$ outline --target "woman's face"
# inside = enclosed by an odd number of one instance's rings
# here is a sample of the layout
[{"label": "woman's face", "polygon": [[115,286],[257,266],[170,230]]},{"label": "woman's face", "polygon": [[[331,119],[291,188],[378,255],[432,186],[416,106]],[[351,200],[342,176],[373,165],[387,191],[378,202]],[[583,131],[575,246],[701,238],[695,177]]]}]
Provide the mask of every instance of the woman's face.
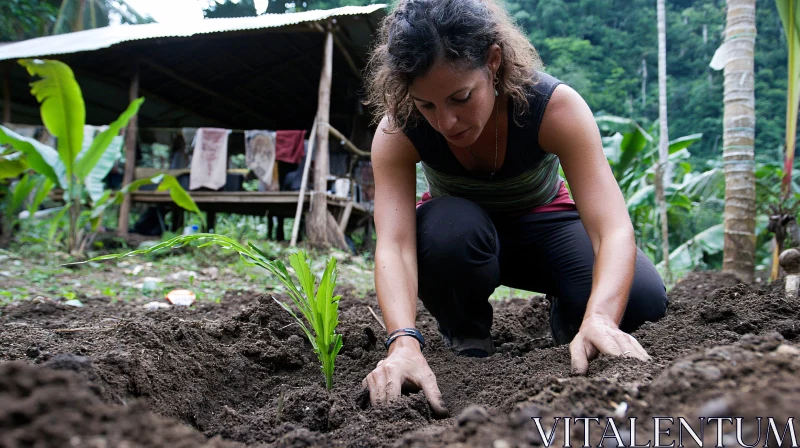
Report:
[{"label": "woman's face", "polygon": [[409,88],[409,92],[418,110],[436,131],[442,134],[454,147],[465,147],[472,145],[481,134],[494,109],[495,98],[493,78],[496,71],[493,67],[466,70],[447,62],[439,62],[426,75],[416,78]]}]

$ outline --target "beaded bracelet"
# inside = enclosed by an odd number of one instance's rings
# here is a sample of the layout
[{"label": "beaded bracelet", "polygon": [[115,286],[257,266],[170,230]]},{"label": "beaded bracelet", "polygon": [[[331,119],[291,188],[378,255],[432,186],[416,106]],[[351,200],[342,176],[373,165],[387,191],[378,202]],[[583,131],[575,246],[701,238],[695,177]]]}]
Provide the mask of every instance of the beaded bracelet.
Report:
[{"label": "beaded bracelet", "polygon": [[424,337],[422,335],[420,331],[415,328],[402,328],[394,331],[389,334],[385,342],[385,347],[388,351],[390,345],[398,338],[402,336],[409,336],[413,337],[419,341],[421,349],[424,349],[425,345]]}]

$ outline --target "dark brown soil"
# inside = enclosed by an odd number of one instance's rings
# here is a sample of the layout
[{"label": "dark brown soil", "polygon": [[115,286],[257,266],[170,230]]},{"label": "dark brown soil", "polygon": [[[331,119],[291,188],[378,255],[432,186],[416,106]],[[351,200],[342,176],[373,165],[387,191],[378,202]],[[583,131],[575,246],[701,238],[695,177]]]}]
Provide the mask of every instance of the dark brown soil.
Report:
[{"label": "dark brown soil", "polygon": [[[434,321],[420,304],[418,326],[430,340],[425,352],[452,416],[435,420],[421,392],[410,394],[382,409],[372,409],[360,383],[384,355],[382,329],[367,307],[379,312],[375,296],[358,300],[345,293],[340,317],[344,346],[337,361],[333,393],[327,393],[318,363],[299,327],[269,296],[229,294],[220,305],[207,304],[188,309],[145,311],[140,305],[89,300],[84,308],[73,308],[42,299],[5,307],[0,318],[0,438],[0,447],[128,446],[135,447],[190,446],[427,446],[510,447],[542,444],[531,416],[551,425],[554,416],[587,417],[640,417],[646,435],[650,416],[769,416],[786,419],[800,404],[800,350],[794,348],[800,334],[800,303],[783,299],[779,284],[764,287],[739,285],[734,278],[716,273],[691,274],[672,290],[668,316],[658,323],[648,323],[634,334],[654,359],[651,363],[605,356],[591,363],[588,377],[571,377],[568,347],[549,347],[546,300],[539,296],[496,303],[493,336],[500,352],[487,359],[459,358],[448,351],[437,336]],[[582,429],[573,428],[575,445],[581,445]]]}]

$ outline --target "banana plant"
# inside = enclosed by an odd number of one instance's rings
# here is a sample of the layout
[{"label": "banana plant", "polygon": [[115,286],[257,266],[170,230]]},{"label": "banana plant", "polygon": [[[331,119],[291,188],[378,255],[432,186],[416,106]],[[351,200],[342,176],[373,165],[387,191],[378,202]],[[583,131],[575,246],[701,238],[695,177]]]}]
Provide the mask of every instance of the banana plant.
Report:
[{"label": "banana plant", "polygon": [[[634,226],[638,246],[653,259],[660,250],[657,243],[662,237],[658,227],[659,218],[656,213],[655,202],[655,168],[658,161],[657,138],[652,135],[658,131],[655,125],[646,131],[636,120],[613,116],[597,116],[596,121],[601,132],[605,154],[615,177],[625,198],[629,213]],[[669,225],[680,238],[689,238],[697,232],[689,228],[676,218],[697,207],[698,197],[692,190],[697,182],[714,180],[718,182],[721,178],[716,171],[705,173],[696,173],[688,161],[690,155],[688,148],[702,138],[702,134],[693,134],[669,141],[669,161],[673,169],[669,170],[666,182],[665,194],[667,202]],[[696,178],[694,183],[689,181],[697,176],[702,176]]]},{"label": "banana plant", "polygon": [[[97,212],[92,219],[96,222],[108,205],[112,194],[104,192],[102,181],[119,155],[123,140],[119,135],[144,102],[144,97],[133,101],[123,113],[103,131],[90,141],[84,141],[85,106],[81,90],[70,67],[60,61],[50,60],[27,59],[18,61],[30,74],[40,78],[31,84],[31,92],[39,101],[42,121],[49,131],[57,140],[57,149],[52,148],[33,139],[22,136],[0,125],[0,144],[6,144],[25,156],[26,162],[30,168],[44,176],[64,191],[64,200],[69,206],[63,211],[69,216],[68,251],[74,252],[79,242],[78,231],[81,226],[82,208],[84,202],[90,202]],[[169,190],[172,197],[178,205],[191,211],[199,213],[198,207],[173,176],[156,176],[127,186],[126,193],[158,177],[159,190]],[[112,203],[116,203],[119,195],[115,194]]]}]

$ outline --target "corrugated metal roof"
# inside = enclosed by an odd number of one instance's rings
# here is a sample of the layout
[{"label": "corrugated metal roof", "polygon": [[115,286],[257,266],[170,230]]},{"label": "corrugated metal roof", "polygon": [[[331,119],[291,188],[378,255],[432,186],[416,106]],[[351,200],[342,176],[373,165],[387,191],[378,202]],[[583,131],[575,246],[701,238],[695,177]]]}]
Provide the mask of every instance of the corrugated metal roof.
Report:
[{"label": "corrugated metal roof", "polygon": [[319,21],[340,16],[367,15],[386,7],[385,3],[361,7],[349,6],[328,10],[318,10],[295,13],[262,15],[257,17],[209,19],[177,25],[155,23],[149,24],[112,26],[71,33],[32,39],[0,46],[0,60],[37,57],[93,51],[110,47],[125,42],[160,38],[187,37],[199,34],[205,34],[275,28]]}]

